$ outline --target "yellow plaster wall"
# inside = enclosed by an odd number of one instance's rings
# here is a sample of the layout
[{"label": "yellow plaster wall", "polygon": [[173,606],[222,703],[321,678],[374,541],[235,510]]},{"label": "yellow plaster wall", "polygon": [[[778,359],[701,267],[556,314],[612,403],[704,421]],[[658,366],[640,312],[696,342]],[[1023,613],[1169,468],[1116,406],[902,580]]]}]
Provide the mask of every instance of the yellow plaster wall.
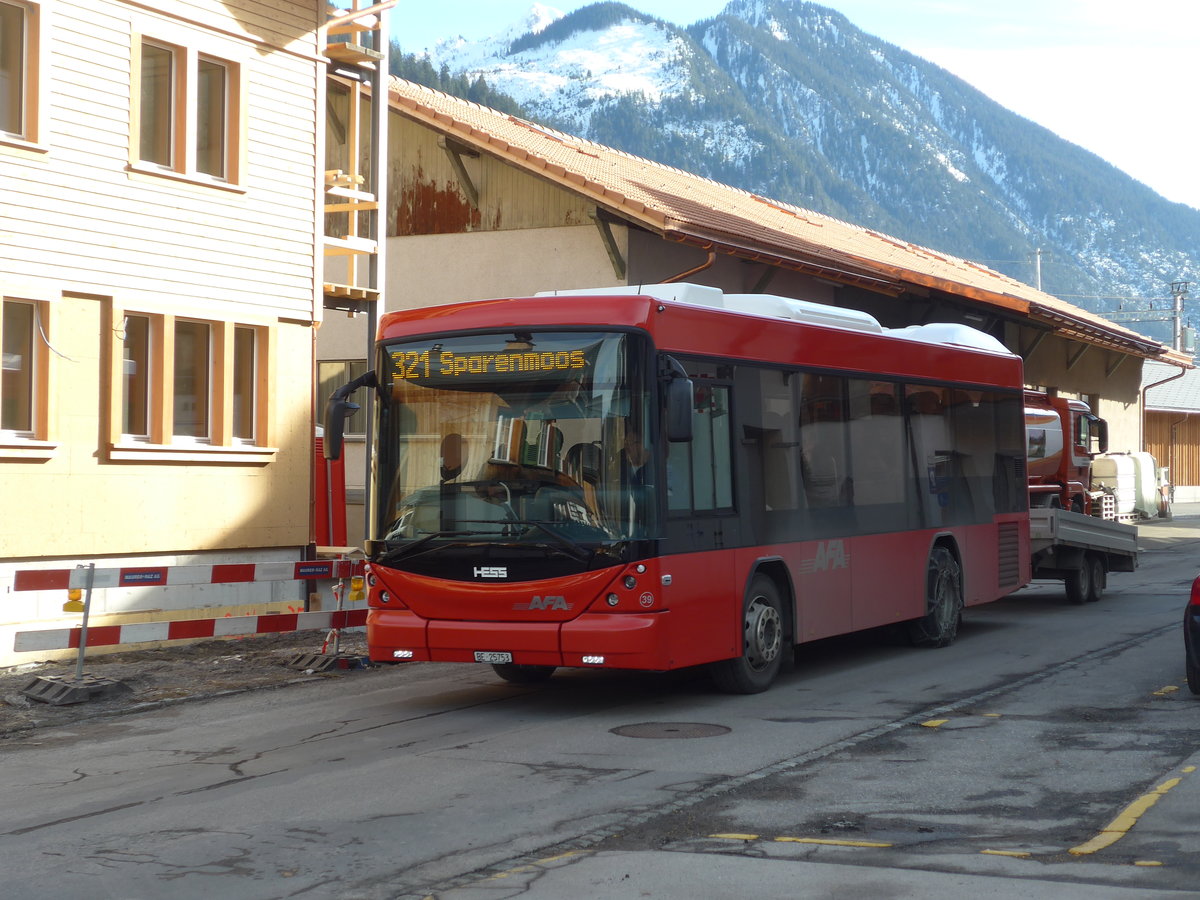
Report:
[{"label": "yellow plaster wall", "polygon": [[106,378],[100,352],[103,300],[65,298],[49,303],[48,337],[57,354],[52,354],[50,380],[54,394],[50,415],[50,437],[56,448],[48,461],[0,460],[0,559],[71,555],[78,556],[304,545],[308,540],[309,428],[311,329],[302,325],[278,324],[276,340],[277,363],[270,389],[278,451],[266,464],[149,462],[145,463],[109,462],[103,449],[102,416]]}]

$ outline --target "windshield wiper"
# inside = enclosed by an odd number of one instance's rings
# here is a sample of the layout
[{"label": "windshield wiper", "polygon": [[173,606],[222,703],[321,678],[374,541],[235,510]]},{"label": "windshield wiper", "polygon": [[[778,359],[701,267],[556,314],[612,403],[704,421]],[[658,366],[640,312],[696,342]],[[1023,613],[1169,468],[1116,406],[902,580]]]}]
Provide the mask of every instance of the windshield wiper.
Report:
[{"label": "windshield wiper", "polygon": [[575,540],[553,528],[548,523],[532,520],[517,520],[511,523],[540,529],[556,541],[566,551],[568,555],[580,561],[590,565],[596,554],[595,549],[588,549]]},{"label": "windshield wiper", "polygon": [[414,541],[397,546],[390,546],[390,542],[385,539],[384,543],[389,545],[386,551],[378,557],[376,561],[382,563],[397,562],[415,555],[426,545],[438,538],[489,535],[496,534],[492,531],[474,530],[455,530],[434,532]]}]

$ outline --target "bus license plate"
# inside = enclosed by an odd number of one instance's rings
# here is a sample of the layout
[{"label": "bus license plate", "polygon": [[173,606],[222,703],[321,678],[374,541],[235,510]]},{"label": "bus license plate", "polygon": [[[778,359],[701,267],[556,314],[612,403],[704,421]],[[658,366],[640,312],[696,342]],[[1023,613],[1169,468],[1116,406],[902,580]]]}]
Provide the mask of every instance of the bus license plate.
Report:
[{"label": "bus license plate", "polygon": [[480,663],[501,664],[512,663],[512,655],[508,652],[486,651],[474,651],[474,657],[475,661]]}]

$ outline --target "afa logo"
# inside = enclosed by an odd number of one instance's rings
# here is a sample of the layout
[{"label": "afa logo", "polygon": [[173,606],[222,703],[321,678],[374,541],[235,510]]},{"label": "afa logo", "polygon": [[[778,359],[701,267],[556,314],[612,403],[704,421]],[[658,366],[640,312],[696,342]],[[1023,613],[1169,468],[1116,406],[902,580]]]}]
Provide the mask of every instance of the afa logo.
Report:
[{"label": "afa logo", "polygon": [[534,595],[528,603],[518,603],[513,606],[513,610],[522,611],[547,610],[561,610],[568,611],[572,609],[572,605],[561,596],[550,596],[542,597]]},{"label": "afa logo", "polygon": [[832,540],[818,543],[815,557],[801,561],[800,570],[805,573],[821,572],[831,570],[849,568],[849,557],[845,549],[844,540]]}]

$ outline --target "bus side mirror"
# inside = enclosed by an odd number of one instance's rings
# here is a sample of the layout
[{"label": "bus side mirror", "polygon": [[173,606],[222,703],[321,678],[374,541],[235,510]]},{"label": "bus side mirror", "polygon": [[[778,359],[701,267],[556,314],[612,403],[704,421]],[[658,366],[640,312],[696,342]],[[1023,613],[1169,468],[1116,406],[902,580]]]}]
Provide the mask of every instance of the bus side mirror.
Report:
[{"label": "bus side mirror", "polygon": [[350,416],[361,409],[360,405],[351,401],[347,398],[338,396],[345,388],[340,388],[327,400],[324,418],[323,456],[327,460],[336,460],[340,458],[343,443],[345,422]]},{"label": "bus side mirror", "polygon": [[345,422],[352,415],[362,408],[348,398],[361,386],[378,387],[374,371],[370,370],[359,377],[336,389],[326,402],[324,417],[323,455],[326,460],[335,460],[340,459],[344,436]]},{"label": "bus side mirror", "polygon": [[667,441],[672,442],[690,442],[693,438],[693,422],[692,413],[694,393],[692,381],[687,377],[684,369],[676,360],[668,358],[669,373],[666,385],[665,422]]}]

